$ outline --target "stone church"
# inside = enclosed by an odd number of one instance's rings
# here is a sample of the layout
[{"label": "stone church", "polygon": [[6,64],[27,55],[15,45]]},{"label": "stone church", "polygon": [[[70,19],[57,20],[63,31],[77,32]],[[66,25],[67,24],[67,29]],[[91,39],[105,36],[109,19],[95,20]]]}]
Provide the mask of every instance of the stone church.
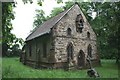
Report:
[{"label": "stone church", "polygon": [[98,65],[100,64],[100,60],[99,55],[97,49],[96,39],[96,35],[86,18],[81,9],[80,8],[79,4],[75,3],[71,8],[62,12],[56,16],[50,19],[45,22],[37,29],[26,38],[25,45],[23,48],[23,53],[21,54],[20,61],[26,65],[28,65],[35,68],[64,68],[69,67],[67,68],[73,67],[77,69],[86,68],[88,65],[88,63],[86,59],[88,55],[93,65]]}]

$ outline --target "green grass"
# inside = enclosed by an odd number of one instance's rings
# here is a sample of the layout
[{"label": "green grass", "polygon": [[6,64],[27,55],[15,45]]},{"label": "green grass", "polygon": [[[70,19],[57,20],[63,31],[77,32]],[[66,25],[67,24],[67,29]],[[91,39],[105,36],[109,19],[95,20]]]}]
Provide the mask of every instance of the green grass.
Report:
[{"label": "green grass", "polygon": [[[41,69],[43,70],[38,69],[34,69],[28,66],[26,66],[19,62],[19,58],[4,58],[2,59],[3,65],[2,63],[3,68],[2,66],[3,71],[2,74],[3,78],[88,78],[87,73],[86,75],[87,70],[77,70],[65,71],[61,69],[52,69],[54,70],[46,69]],[[115,65],[115,60],[102,60],[102,66],[98,67],[95,67],[95,68],[99,73],[102,78],[118,78],[118,68],[116,64]]]}]

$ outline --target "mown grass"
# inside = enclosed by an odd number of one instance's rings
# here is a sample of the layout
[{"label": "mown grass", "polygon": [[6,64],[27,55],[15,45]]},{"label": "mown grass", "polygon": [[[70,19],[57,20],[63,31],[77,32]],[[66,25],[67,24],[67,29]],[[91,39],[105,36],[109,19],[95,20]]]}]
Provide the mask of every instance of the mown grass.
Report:
[{"label": "mown grass", "polygon": [[[54,70],[46,69],[41,69],[43,70],[38,69],[34,69],[28,66],[26,66],[19,62],[19,58],[3,58],[2,61],[3,62],[2,67],[3,70],[2,75],[3,78],[88,78],[87,73],[86,75],[87,70],[77,70],[65,71],[61,69],[52,69]],[[118,68],[116,64],[115,65],[115,60],[102,60],[101,63],[102,61],[102,66],[96,67],[95,68],[98,72],[100,74],[101,78],[118,78]]]}]

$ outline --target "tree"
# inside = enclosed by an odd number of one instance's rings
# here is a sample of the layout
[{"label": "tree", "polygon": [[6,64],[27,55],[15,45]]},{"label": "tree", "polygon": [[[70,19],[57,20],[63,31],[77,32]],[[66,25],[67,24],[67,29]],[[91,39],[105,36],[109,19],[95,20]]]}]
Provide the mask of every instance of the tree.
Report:
[{"label": "tree", "polygon": [[46,22],[46,19],[45,14],[43,10],[36,10],[36,14],[37,13],[35,17],[35,19],[33,23],[33,28],[32,32],[36,30],[35,29],[39,27],[45,20]]},{"label": "tree", "polygon": [[15,39],[15,38],[12,33],[9,32],[13,29],[11,22],[10,21],[14,19],[13,8],[12,9],[13,5],[12,3],[2,3],[2,35],[3,33],[2,38],[2,52],[3,54],[1,55],[5,56],[7,53],[8,48],[10,48],[10,43],[14,41],[12,40]]},{"label": "tree", "polygon": [[118,43],[118,31],[120,23],[119,24],[120,16],[117,14],[120,14],[119,9],[120,11],[120,3],[116,2],[116,3],[105,2],[103,3],[91,3],[90,5],[92,10],[96,12],[97,14],[95,19],[90,21],[90,24],[91,22],[93,28],[97,35],[99,48],[101,55],[102,58],[115,59],[115,57],[117,62],[119,58],[118,57],[118,46],[119,48]]},{"label": "tree", "polygon": [[64,9],[60,7],[58,7],[54,8],[51,12],[50,17],[53,17],[64,11]]},{"label": "tree", "polygon": [[[13,8],[15,7],[15,3],[9,3],[11,2],[7,3],[2,3],[2,35],[3,33],[2,38],[2,56],[7,56],[13,54],[13,56],[16,52],[17,49],[19,51],[20,48],[19,47],[24,44],[22,39],[21,38],[17,38],[14,34],[11,33],[12,28],[13,29],[11,21],[12,20],[15,18],[14,15]],[[41,14],[39,14],[35,17],[38,19],[34,21],[34,26],[37,26],[38,28],[38,25],[42,24],[44,20],[45,21],[46,20],[44,16],[44,11],[40,10],[36,10],[36,11]],[[23,0],[24,4],[25,4],[29,2],[32,4],[34,2],[31,0]],[[38,5],[42,6],[42,2],[45,0],[39,0],[38,3]],[[37,22],[37,20],[39,20],[42,22]],[[34,28],[33,32],[35,30]],[[48,16],[47,18],[49,18]]]},{"label": "tree", "polygon": [[[13,51],[12,48],[12,47],[16,45],[15,43],[19,42],[18,43],[20,44],[18,45],[23,44],[23,40],[19,38],[15,38],[17,37],[15,35],[11,33],[12,28],[13,29],[11,21],[12,20],[15,18],[14,15],[13,8],[15,4],[16,3],[4,2],[6,3],[2,3],[2,56],[7,56],[9,52]],[[18,48],[17,46],[16,48]]]},{"label": "tree", "polygon": [[41,24],[47,20],[55,16],[64,10],[62,9],[64,8],[58,7],[56,8],[55,8],[52,10],[50,15],[46,17],[45,18],[45,14],[43,10],[36,10],[36,14],[37,13],[35,17],[35,19],[33,23],[33,30],[31,32],[35,31],[36,29],[36,28],[40,27]]}]

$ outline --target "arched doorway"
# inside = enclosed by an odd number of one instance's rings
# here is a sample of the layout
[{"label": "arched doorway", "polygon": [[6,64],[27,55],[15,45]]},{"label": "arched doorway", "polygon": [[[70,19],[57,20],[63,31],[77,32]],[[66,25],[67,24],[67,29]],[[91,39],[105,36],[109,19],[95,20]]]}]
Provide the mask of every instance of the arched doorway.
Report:
[{"label": "arched doorway", "polygon": [[85,62],[84,57],[85,59],[85,56],[83,50],[80,50],[78,54],[78,58],[77,56],[78,62],[77,60],[78,64],[78,67],[83,67]]},{"label": "arched doorway", "polygon": [[70,60],[74,59],[73,58],[73,47],[72,43],[68,43],[67,50],[67,61],[69,64]]}]

